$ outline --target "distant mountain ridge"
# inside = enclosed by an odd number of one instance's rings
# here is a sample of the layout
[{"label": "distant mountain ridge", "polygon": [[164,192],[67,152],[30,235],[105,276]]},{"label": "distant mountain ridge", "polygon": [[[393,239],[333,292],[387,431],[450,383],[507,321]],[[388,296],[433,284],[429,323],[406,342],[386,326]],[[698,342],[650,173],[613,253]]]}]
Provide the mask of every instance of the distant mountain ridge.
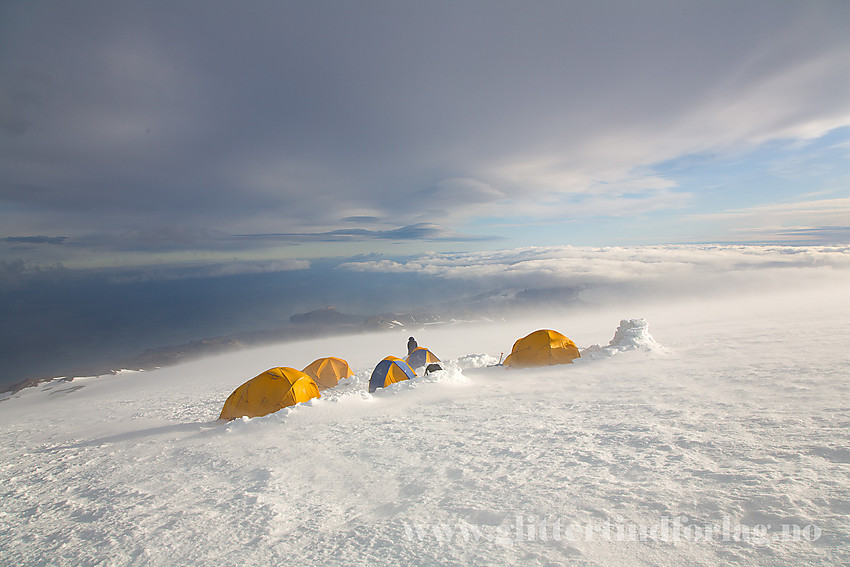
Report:
[{"label": "distant mountain ridge", "polygon": [[326,306],[326,307],[306,313],[292,315],[289,319],[290,323],[302,325],[343,325],[345,326],[362,324],[367,319],[360,316],[341,313],[333,306]]}]

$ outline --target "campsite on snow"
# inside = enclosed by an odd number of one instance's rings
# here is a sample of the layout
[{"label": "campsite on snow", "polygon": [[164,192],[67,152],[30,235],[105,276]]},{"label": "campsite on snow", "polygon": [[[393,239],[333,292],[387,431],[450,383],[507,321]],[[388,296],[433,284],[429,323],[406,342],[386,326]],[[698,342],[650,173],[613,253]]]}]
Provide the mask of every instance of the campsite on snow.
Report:
[{"label": "campsite on snow", "polygon": [[[241,417],[259,417],[287,407],[321,397],[320,390],[336,386],[340,380],[355,375],[346,361],[335,357],[324,357],[314,361],[301,371],[288,367],[277,367],[266,371],[241,385],[226,400],[219,419],[233,419]],[[550,330],[538,330],[516,341],[507,359],[502,364],[506,367],[536,367],[570,363],[581,356],[575,344],[559,332]],[[416,368],[422,372],[441,371],[440,359],[425,347],[418,347],[413,337],[409,337],[409,353],[405,359],[389,356],[383,359],[375,368],[369,377],[369,393],[402,381],[416,379]],[[635,338],[642,339],[641,334],[646,334],[646,321],[621,321],[614,339],[609,343],[609,347],[620,348],[639,348],[641,344],[633,340],[627,345],[621,345],[617,339],[636,327],[642,332]]]},{"label": "campsite on snow", "polygon": [[[835,312],[850,316],[834,295],[767,294],[761,300],[720,298],[647,307],[647,318],[616,320],[617,307],[563,315],[538,313],[530,320],[435,328],[416,333],[416,339],[440,361],[441,369],[387,384],[369,393],[371,380],[387,351],[404,351],[409,334],[401,330],[353,335],[334,342],[333,354],[321,338],[225,353],[155,370],[49,382],[23,390],[2,402],[3,498],[1,549],[14,564],[36,557],[57,564],[209,563],[270,564],[394,565],[403,564],[612,564],[801,563],[830,566],[843,557],[847,531],[847,428],[847,329]],[[221,415],[247,379],[287,365],[314,397],[257,417]],[[557,357],[576,354],[553,330],[568,327],[581,356],[565,364],[529,366],[517,351],[501,365],[497,354],[530,335]],[[295,401],[302,391],[289,389],[275,403]],[[787,361],[790,344],[808,356]],[[320,380],[304,378],[296,368],[304,368]]]}]

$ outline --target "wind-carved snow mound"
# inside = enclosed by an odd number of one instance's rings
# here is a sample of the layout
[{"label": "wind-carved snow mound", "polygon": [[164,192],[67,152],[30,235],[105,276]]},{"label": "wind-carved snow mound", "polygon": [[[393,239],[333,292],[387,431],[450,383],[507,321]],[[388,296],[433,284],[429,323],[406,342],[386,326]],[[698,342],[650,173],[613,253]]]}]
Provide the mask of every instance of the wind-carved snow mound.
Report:
[{"label": "wind-carved snow mound", "polygon": [[608,346],[593,345],[581,351],[582,358],[596,359],[612,357],[621,352],[637,350],[662,353],[667,352],[666,348],[659,344],[648,331],[648,322],[642,318],[622,320]]},{"label": "wind-carved snow mound", "polygon": [[473,368],[480,368],[495,365],[499,363],[499,359],[489,354],[468,354],[453,361],[458,368],[462,370]]}]

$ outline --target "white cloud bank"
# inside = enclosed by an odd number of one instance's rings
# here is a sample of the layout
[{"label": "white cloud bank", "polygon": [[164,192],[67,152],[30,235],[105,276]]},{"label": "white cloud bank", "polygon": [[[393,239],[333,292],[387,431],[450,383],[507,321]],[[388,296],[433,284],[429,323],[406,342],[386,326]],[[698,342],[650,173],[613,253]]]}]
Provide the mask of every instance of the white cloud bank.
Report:
[{"label": "white cloud bank", "polygon": [[342,263],[340,269],[381,273],[419,273],[450,279],[459,279],[482,287],[535,289],[564,287],[583,290],[585,298],[604,289],[625,298],[624,292],[662,297],[666,294],[689,295],[735,291],[749,291],[844,281],[850,279],[850,246],[818,247],[708,245],[613,247],[598,248],[565,246],[557,247],[533,247],[499,251],[456,254],[429,254],[405,261],[385,260]]}]

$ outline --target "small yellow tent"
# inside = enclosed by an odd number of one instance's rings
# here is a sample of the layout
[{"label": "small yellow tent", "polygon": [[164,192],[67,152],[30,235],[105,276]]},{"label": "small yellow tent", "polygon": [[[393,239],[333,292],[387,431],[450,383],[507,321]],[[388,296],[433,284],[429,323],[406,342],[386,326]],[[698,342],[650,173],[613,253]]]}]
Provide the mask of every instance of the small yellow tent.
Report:
[{"label": "small yellow tent", "polygon": [[340,379],[347,378],[355,375],[346,360],[335,357],[324,357],[316,360],[302,370],[303,372],[312,378],[321,390],[333,387],[337,385]]},{"label": "small yellow tent", "polygon": [[246,382],[234,391],[227,399],[220,415],[220,419],[231,420],[245,416],[250,417],[259,417],[279,410],[320,396],[318,387],[312,378],[302,372],[290,367],[277,367],[268,370]]},{"label": "small yellow tent", "polygon": [[504,360],[504,365],[510,367],[527,367],[553,365],[571,363],[573,359],[581,356],[574,342],[559,332],[551,330],[538,330],[515,342],[510,355]]},{"label": "small yellow tent", "polygon": [[416,368],[425,366],[431,363],[438,363],[442,361],[428,349],[424,347],[418,347],[412,351],[405,360],[411,368]]}]

